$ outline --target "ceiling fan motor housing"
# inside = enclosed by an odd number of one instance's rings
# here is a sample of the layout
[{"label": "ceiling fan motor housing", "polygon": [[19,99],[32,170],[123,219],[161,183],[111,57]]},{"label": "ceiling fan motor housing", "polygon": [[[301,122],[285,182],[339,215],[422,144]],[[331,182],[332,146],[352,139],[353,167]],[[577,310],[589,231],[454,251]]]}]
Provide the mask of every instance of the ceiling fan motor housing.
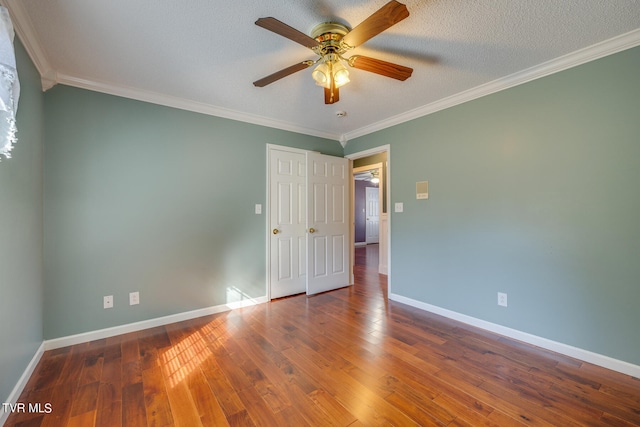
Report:
[{"label": "ceiling fan motor housing", "polygon": [[326,22],[317,25],[312,29],[311,36],[320,42],[323,42],[324,40],[318,38],[327,34],[332,35],[340,39],[346,35],[350,30],[348,27],[342,24],[333,22]]},{"label": "ceiling fan motor housing", "polygon": [[[350,48],[342,42],[343,37],[351,30],[346,26],[342,24],[333,22],[325,22],[314,27],[310,36],[320,43],[317,47],[312,48],[317,54],[326,60],[333,61],[337,60],[337,56],[340,55]],[[328,55],[332,55],[327,58],[324,58]]]}]

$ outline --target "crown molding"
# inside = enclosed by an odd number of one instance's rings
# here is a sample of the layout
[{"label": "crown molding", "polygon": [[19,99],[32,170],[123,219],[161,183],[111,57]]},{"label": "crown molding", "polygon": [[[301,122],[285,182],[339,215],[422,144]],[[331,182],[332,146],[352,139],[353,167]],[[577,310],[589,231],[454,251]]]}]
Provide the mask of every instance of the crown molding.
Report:
[{"label": "crown molding", "polygon": [[287,131],[339,141],[339,134],[301,126],[293,123],[273,119],[253,114],[238,111],[200,102],[139,89],[65,75],[58,72],[56,79],[57,83],[103,93],[165,106],[199,113],[243,122]]},{"label": "crown molding", "polygon": [[343,134],[339,136],[339,141],[342,147],[345,148],[346,144],[347,144],[348,140],[345,134]]},{"label": "crown molding", "polygon": [[640,28],[626,33],[535,66],[456,94],[361,128],[354,131],[343,134],[340,140],[350,140],[412,120],[485,96],[550,75],[640,45]]},{"label": "crown molding", "polygon": [[35,28],[32,23],[21,1],[19,0],[0,0],[0,4],[6,7],[10,14],[15,31],[41,77],[42,90],[45,91],[57,84],[57,73],[50,63],[40,46]]}]

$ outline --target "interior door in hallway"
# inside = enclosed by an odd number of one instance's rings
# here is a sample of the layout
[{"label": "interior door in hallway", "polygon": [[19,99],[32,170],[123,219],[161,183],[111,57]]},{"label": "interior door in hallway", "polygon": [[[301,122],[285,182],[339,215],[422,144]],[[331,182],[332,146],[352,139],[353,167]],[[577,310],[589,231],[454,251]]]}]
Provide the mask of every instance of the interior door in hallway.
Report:
[{"label": "interior door in hallway", "polygon": [[271,148],[269,152],[269,171],[270,249],[270,271],[269,282],[271,299],[306,292],[306,249],[306,178],[306,156],[304,152],[280,150]]},{"label": "interior door in hallway", "polygon": [[310,295],[342,287],[349,285],[349,238],[348,159],[308,152],[307,157],[307,210],[308,214],[307,223],[307,249],[308,269],[306,291]]},{"label": "interior door in hallway", "polygon": [[365,193],[366,206],[365,210],[366,216],[366,244],[379,243],[379,212],[380,208],[379,201],[379,187],[365,187],[366,195]]}]

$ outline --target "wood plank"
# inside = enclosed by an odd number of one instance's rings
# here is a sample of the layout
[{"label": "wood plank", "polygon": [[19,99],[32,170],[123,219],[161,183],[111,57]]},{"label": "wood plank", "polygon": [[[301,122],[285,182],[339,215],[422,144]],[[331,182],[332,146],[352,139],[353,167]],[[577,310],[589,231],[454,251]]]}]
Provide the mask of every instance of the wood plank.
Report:
[{"label": "wood plank", "polygon": [[485,426],[496,425],[486,418],[492,413],[493,409],[481,404],[478,404],[470,406],[461,402],[455,397],[450,396],[446,393],[442,393],[432,400],[440,407],[446,410],[450,414],[455,414],[455,420],[459,422],[463,422],[469,425],[476,426]]},{"label": "wood plank", "polygon": [[169,384],[166,388],[166,395],[170,405],[172,418],[175,426],[193,427],[202,426],[199,413],[196,405],[192,397],[187,384],[187,376],[176,382],[169,383],[167,372],[163,370],[163,374],[165,381]]},{"label": "wood plank", "polygon": [[122,375],[121,378],[121,382],[123,387],[130,385],[137,384],[142,382],[142,372],[140,362],[140,360],[134,360],[128,363],[123,363],[121,371]]},{"label": "wood plank", "polygon": [[200,368],[192,373],[188,380],[188,387],[198,412],[201,421],[204,426],[224,426],[229,425],[225,413],[210,386],[206,378]]},{"label": "wood plank", "polygon": [[[69,359],[69,353],[50,355],[44,354],[37,367],[38,372],[38,376],[32,387],[38,389],[50,388],[56,385],[63,369]],[[76,369],[80,369],[83,367],[81,366]]]},{"label": "wood plank", "polygon": [[342,405],[330,394],[325,389],[317,389],[310,393],[309,394],[310,399],[316,403],[327,415],[331,421],[331,425],[338,425],[342,426],[351,425],[357,421],[357,418]]},{"label": "wood plank", "polygon": [[173,420],[172,413],[168,398],[163,375],[162,370],[159,365],[142,371],[142,380],[147,423],[150,426],[166,426],[173,425]]},{"label": "wood plank", "polygon": [[147,425],[146,412],[143,385],[140,381],[136,383],[124,385],[122,391],[122,426],[142,426]]},{"label": "wood plank", "polygon": [[144,330],[138,332],[138,345],[141,367],[142,370],[148,369],[154,367],[161,366],[161,361],[158,361],[158,356],[161,351],[170,347],[171,343],[170,339],[165,328],[163,326]]},{"label": "wood plank", "polygon": [[68,422],[67,427],[84,427],[91,426],[95,425],[96,413],[95,409],[94,411],[85,412],[81,414],[71,417]]},{"label": "wood plank", "polygon": [[502,427],[521,427],[528,424],[527,420],[514,418],[509,416],[496,408],[487,418],[491,426]]},{"label": "wood plank", "polygon": [[139,359],[139,346],[138,342],[137,333],[134,332],[123,335],[121,341],[121,355],[122,363],[126,364]]},{"label": "wood plank", "polygon": [[66,425],[69,419],[72,405],[74,402],[74,396],[76,392],[77,383],[71,382],[63,382],[53,388],[52,396],[50,401],[52,408],[51,414],[44,416],[42,421],[41,426],[46,427],[57,427]]},{"label": "wood plank", "polygon": [[100,381],[102,374],[104,359],[102,355],[96,355],[89,357],[85,358],[79,380],[79,386],[81,386],[92,383]]},{"label": "wood plank", "polygon": [[118,336],[110,337],[106,339],[105,347],[103,352],[105,363],[113,359],[121,359],[122,354],[121,343],[122,336],[120,335]]},{"label": "wood plank", "polygon": [[98,394],[96,421],[96,426],[112,426],[117,427],[122,425],[122,366],[121,359],[114,356],[120,355],[120,342],[108,345],[105,355]]},{"label": "wood plank", "polygon": [[303,418],[298,416],[296,420],[287,419],[282,413],[274,413],[266,402],[254,387],[248,387],[238,392],[238,395],[245,407],[250,408],[249,414],[253,422],[257,426],[263,426],[265,427],[285,425],[300,425],[302,426],[309,425]]},{"label": "wood plank", "polygon": [[235,427],[253,427],[257,425],[253,421],[249,415],[248,411],[245,409],[232,415],[227,418],[230,426]]},{"label": "wood plank", "polygon": [[100,387],[98,393],[98,397],[96,419],[96,427],[118,427],[122,426],[122,421],[123,417],[122,412],[122,400],[115,397],[122,394],[121,388],[109,383],[100,383]]},{"label": "wood plank", "polygon": [[397,408],[421,425],[446,425],[450,423],[455,419],[455,415],[453,415],[432,400],[422,395],[418,392],[410,387],[403,387],[391,394],[384,399],[391,403]]},{"label": "wood plank", "polygon": [[71,417],[82,414],[86,412],[95,411],[97,404],[98,392],[100,384],[98,381],[91,383],[82,385],[77,389],[77,394],[73,396],[73,404],[71,410]]},{"label": "wood plank", "polygon": [[237,414],[246,410],[237,393],[216,361],[212,358],[208,358],[203,363],[201,367],[204,377],[225,414],[228,419]]}]

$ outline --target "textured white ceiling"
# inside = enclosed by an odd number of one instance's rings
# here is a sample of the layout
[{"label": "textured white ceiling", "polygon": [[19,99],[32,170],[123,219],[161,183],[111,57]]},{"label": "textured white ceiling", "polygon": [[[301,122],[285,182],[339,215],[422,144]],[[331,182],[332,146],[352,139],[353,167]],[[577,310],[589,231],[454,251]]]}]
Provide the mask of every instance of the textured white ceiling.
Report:
[{"label": "textured white ceiling", "polygon": [[[407,0],[410,17],[352,51],[414,68],[413,76],[404,83],[360,70],[351,70],[352,81],[340,91],[341,100],[333,105],[324,105],[322,89],[314,85],[310,68],[258,89],[252,82],[271,73],[315,56],[310,50],[253,24],[257,18],[272,16],[307,34],[319,22],[338,21],[353,27],[385,4],[388,0],[302,0],[296,1],[274,0],[247,1],[193,0],[180,2],[164,0],[6,0],[17,31],[48,86],[58,82],[167,105],[330,138],[352,137],[428,112],[430,106],[446,105],[466,93],[483,93],[473,88],[492,86],[487,92],[510,84],[516,74],[624,34],[622,48],[640,44],[640,0]],[[337,118],[336,111],[347,111],[347,117]]]}]

